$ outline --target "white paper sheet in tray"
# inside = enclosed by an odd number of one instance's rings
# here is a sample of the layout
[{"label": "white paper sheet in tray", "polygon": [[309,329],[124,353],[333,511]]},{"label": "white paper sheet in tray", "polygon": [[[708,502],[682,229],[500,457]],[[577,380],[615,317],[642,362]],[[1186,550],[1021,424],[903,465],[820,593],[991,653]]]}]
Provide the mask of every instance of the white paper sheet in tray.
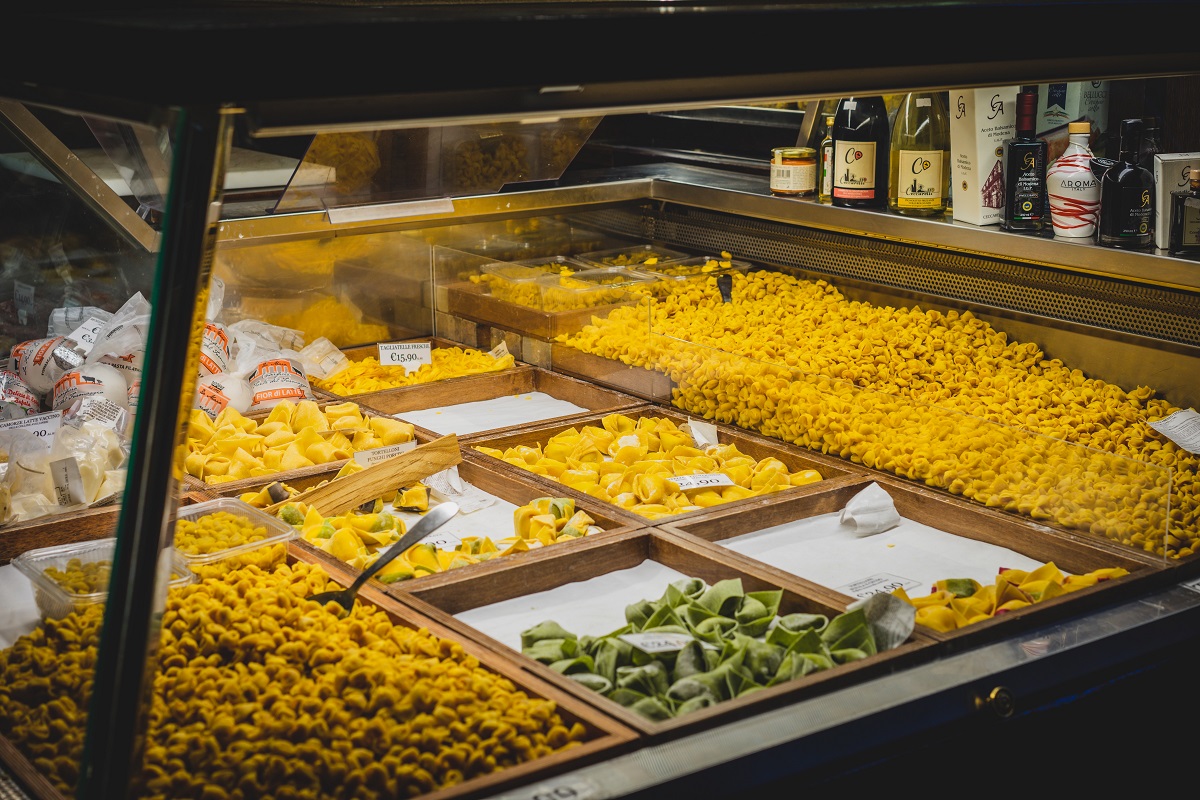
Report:
[{"label": "white paper sheet in tray", "polygon": [[853,524],[840,522],[838,511],[801,519],[720,541],[720,545],[777,568],[853,597],[864,597],[901,586],[912,596],[928,594],[937,580],[953,578],[973,578],[983,585],[993,584],[1000,568],[1035,569],[1043,563],[1009,549],[951,534],[903,517],[896,527],[879,533],[863,536],[856,535]]},{"label": "white paper sheet in tray", "polygon": [[9,563],[0,567],[0,649],[9,648],[20,636],[30,633],[40,624],[42,616],[36,602],[32,582],[15,567]]},{"label": "white paper sheet in tray", "polygon": [[541,392],[529,392],[523,394],[420,410],[406,411],[393,416],[405,421],[442,435],[453,433],[463,436],[482,431],[517,425],[529,424],[568,415],[584,413],[590,410]]},{"label": "white paper sheet in tray", "polygon": [[662,564],[648,559],[636,567],[607,573],[590,579],[468,610],[454,616],[460,621],[517,651],[521,651],[520,632],[551,619],[578,635],[605,635],[625,625],[625,607],[644,599],[658,600],[671,582],[687,578],[684,574]]}]

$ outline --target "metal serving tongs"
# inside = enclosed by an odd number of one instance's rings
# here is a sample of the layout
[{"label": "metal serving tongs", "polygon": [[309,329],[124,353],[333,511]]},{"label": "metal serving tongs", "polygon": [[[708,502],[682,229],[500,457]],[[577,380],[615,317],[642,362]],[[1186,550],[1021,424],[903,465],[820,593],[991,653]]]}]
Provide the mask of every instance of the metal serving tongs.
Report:
[{"label": "metal serving tongs", "polygon": [[360,574],[348,588],[319,593],[305,598],[325,605],[331,602],[336,603],[344,609],[344,613],[349,613],[354,606],[358,592],[372,576],[397,557],[455,516],[460,508],[454,502],[442,502],[429,511],[419,520],[395,543],[382,552],[377,559]]}]

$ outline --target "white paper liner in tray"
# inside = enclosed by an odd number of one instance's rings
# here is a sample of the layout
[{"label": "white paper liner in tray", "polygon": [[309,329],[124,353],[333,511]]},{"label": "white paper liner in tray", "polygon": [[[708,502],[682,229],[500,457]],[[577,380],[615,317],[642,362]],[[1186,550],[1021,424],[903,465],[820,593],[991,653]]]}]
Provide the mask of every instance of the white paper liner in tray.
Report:
[{"label": "white paper liner in tray", "polygon": [[522,394],[420,410],[408,411],[393,415],[399,419],[442,435],[453,433],[463,436],[482,431],[517,425],[524,425],[568,415],[586,413],[587,409],[557,398],[542,392],[531,392]]},{"label": "white paper liner in tray", "polygon": [[547,620],[553,620],[579,636],[607,634],[625,625],[625,607],[644,599],[658,600],[671,582],[689,577],[663,564],[648,559],[636,567],[607,573],[584,581],[574,582],[543,591],[468,610],[455,615],[458,620],[517,651],[521,651],[521,632]]}]

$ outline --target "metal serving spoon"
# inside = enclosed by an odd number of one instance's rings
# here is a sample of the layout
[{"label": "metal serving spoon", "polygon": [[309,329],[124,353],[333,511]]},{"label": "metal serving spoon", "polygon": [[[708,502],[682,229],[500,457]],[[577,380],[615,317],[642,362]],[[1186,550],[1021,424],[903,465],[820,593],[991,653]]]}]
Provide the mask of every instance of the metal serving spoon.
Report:
[{"label": "metal serving spoon", "polygon": [[429,511],[394,544],[384,551],[380,555],[370,566],[363,570],[350,586],[343,589],[319,593],[305,598],[324,605],[330,602],[338,603],[347,613],[352,610],[358,592],[372,576],[397,557],[458,514],[459,506],[452,502],[442,502]]}]

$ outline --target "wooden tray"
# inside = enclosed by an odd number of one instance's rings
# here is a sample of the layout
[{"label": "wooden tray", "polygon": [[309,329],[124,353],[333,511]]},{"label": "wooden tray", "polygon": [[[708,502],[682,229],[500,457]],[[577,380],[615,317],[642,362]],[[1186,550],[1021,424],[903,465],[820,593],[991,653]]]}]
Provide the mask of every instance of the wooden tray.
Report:
[{"label": "wooden tray", "polygon": [[[793,472],[810,468],[820,473],[823,480],[814,484],[786,489],[781,492],[788,496],[826,490],[828,481],[862,477],[865,472],[842,460],[789,445],[727,425],[716,425],[719,443],[734,444],[741,452],[760,460],[769,456],[778,458]],[[475,450],[478,445],[504,450],[517,445],[543,444],[555,435],[572,427],[581,428],[587,425],[600,426],[604,415],[582,415],[569,420],[527,427],[523,430],[476,436],[463,444],[465,460],[479,460],[524,475],[556,492],[578,499],[592,496],[566,486],[550,477],[538,475]],[[667,418],[680,425],[694,418],[672,409],[648,404],[616,412],[634,419],[645,417]],[[775,495],[764,495],[729,502],[719,507],[745,509],[755,508],[769,501]],[[652,523],[639,515],[613,505],[614,513],[622,515],[632,523],[661,525],[664,520],[660,519]],[[686,512],[670,519],[682,518],[704,512]]]},{"label": "wooden tray", "polygon": [[[459,477],[466,483],[517,506],[523,505],[537,498],[548,496],[545,486],[506,470],[497,470],[491,465],[465,460],[457,465]],[[614,514],[614,506],[587,496],[586,499],[576,499],[576,508],[587,512],[605,532],[548,546],[552,549],[573,547],[583,541],[644,527],[644,522],[631,524],[626,515]],[[463,571],[471,572],[484,564],[474,564],[391,584],[374,583],[390,592],[404,592],[413,583],[434,584],[457,580],[454,576]],[[296,539],[292,545],[309,553],[313,562],[319,562],[329,571],[349,574],[356,577],[359,572],[335,557],[301,539]],[[510,528],[502,531],[479,530],[477,535],[489,536],[494,540],[510,537],[513,533]],[[503,560],[520,562],[530,554],[547,548],[504,556]]]},{"label": "wooden tray", "polygon": [[[188,492],[200,492],[223,496],[236,496],[244,492],[256,489],[277,481],[301,488],[307,488],[333,476],[350,459],[342,459],[337,461],[291,470],[282,471],[265,476],[257,476],[215,484],[210,484],[189,474],[183,475],[182,488]],[[391,416],[357,400],[350,400],[356,403],[365,418]],[[348,398],[338,398],[328,395],[316,398],[315,402],[323,410],[328,406],[347,402]],[[416,427],[414,433],[416,444],[422,444],[438,438],[437,434]],[[245,416],[260,422],[270,414],[269,409]]]},{"label": "wooden tray", "polygon": [[551,343],[550,348],[550,365],[553,370],[594,382],[651,401],[669,404],[674,383],[665,373],[641,367],[627,365],[620,361],[606,358],[558,343]]},{"label": "wooden tray", "polygon": [[[1072,535],[938,492],[894,481],[868,478],[840,484],[822,492],[796,497],[778,495],[751,515],[718,507],[700,514],[659,524],[661,529],[715,543],[801,519],[840,512],[854,496],[874,482],[888,492],[900,516],[956,536],[1005,548],[1042,563],[1052,562],[1066,573],[1080,574],[1103,568],[1120,567],[1129,570],[1130,575],[1076,591],[949,632],[919,627],[924,633],[940,640],[991,636],[996,625],[1005,625],[1006,634],[1022,625],[1041,625],[1056,612],[1073,613],[1103,592],[1100,602],[1135,585],[1138,592],[1144,589],[1142,581],[1169,570],[1163,560],[1081,534]],[[863,576],[863,585],[857,592],[843,587],[821,586],[843,605],[879,591],[892,591],[886,576]],[[762,565],[765,572],[778,577],[795,574],[726,548],[728,559]],[[913,598],[930,594],[932,585],[907,589]],[[948,579],[963,576],[950,574],[938,577]],[[996,571],[1007,565],[997,563]]]},{"label": "wooden tray", "polygon": [[[414,629],[424,628],[437,637],[457,641],[467,655],[476,658],[483,667],[506,678],[528,695],[552,700],[567,727],[579,722],[587,731],[587,738],[580,745],[493,773],[475,778],[422,795],[429,800],[444,800],[480,796],[519,786],[608,758],[631,747],[637,738],[636,732],[555,685],[516,667],[510,660],[500,657],[492,650],[442,625],[438,621],[421,617],[416,611],[368,585],[359,592],[359,601],[375,605],[386,613],[393,623]],[[0,736],[0,763],[14,775],[19,776],[27,789],[39,800],[65,800],[9,740]],[[300,549],[289,552],[289,562],[309,561],[308,554]]]},{"label": "wooden tray", "polygon": [[542,309],[501,300],[488,293],[483,286],[467,281],[446,285],[447,312],[451,315],[494,326],[546,341],[551,341],[558,336],[577,332],[595,317],[604,317],[615,308],[637,304],[636,300],[561,311],[546,311]]},{"label": "wooden tray", "polygon": [[[349,400],[367,405],[372,405],[375,397],[388,393],[437,385],[456,385],[461,381],[485,375],[492,376],[513,370],[529,369],[528,365],[516,361],[514,367],[502,371],[449,378],[423,384],[416,384],[412,386],[342,395],[328,390],[320,390],[313,386],[313,391],[342,401]],[[433,349],[459,348],[480,350],[480,348],[443,338],[430,336],[424,336],[396,341],[413,342],[430,342]],[[345,349],[341,351],[350,361],[357,362],[369,358],[378,358],[378,344]]]},{"label": "wooden tray", "polygon": [[[378,411],[404,419],[404,412],[437,408],[455,404],[490,400],[535,392],[540,392],[579,406],[581,411],[537,420],[534,424],[564,420],[591,413],[619,411],[645,404],[641,399],[592,384],[588,382],[535,367],[523,367],[499,373],[465,377],[448,383],[444,381],[374,393],[370,398],[370,405]],[[527,423],[494,428],[460,436],[461,440],[501,431],[524,429]],[[430,431],[434,433],[448,433],[452,431]]]},{"label": "wooden tray", "polygon": [[[899,647],[856,662],[837,666],[665,721],[651,721],[592,691],[454,616],[463,612],[628,569],[651,560],[689,576],[703,579],[711,585],[722,579],[741,578],[744,591],[784,590],[778,614],[805,612],[837,616],[845,609],[807,591],[811,586],[797,579],[777,580],[748,562],[726,562],[719,546],[652,527],[583,541],[577,547],[536,551],[529,559],[489,562],[453,581],[420,581],[396,597],[462,636],[477,639],[546,681],[596,706],[647,737],[666,739],[791,703],[923,659],[935,640],[916,632]],[[666,586],[648,587],[648,600],[656,600]],[[611,631],[579,631],[573,633],[600,635]]]}]

